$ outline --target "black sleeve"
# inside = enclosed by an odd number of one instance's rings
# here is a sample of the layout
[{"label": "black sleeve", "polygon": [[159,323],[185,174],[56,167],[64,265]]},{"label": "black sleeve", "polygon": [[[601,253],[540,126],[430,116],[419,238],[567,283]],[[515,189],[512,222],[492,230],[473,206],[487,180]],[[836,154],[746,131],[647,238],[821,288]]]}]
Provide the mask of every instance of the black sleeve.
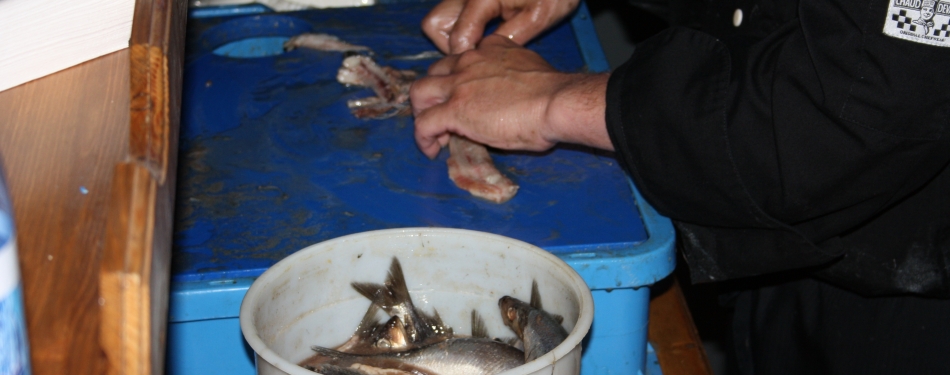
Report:
[{"label": "black sleeve", "polygon": [[639,44],[630,60],[613,72],[607,88],[607,128],[621,162],[645,198],[663,214],[672,218],[694,282],[743,277],[802,267],[825,266],[838,261],[857,245],[846,241],[849,235],[922,189],[949,167],[950,155],[948,116],[950,109],[950,49],[892,38],[882,34],[888,6],[887,0],[801,0],[797,17],[764,37],[719,39],[692,29],[671,28]]}]

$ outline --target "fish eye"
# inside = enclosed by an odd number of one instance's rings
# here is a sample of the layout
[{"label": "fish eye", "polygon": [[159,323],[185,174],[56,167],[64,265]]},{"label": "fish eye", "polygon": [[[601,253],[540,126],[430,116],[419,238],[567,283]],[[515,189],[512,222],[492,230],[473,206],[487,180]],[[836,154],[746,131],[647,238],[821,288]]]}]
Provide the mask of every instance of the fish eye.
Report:
[{"label": "fish eye", "polygon": [[508,319],[513,321],[517,319],[517,310],[513,308],[508,308],[507,313]]},{"label": "fish eye", "polygon": [[389,340],[385,339],[379,339],[374,345],[379,348],[383,348],[387,349],[392,347],[392,343]]}]

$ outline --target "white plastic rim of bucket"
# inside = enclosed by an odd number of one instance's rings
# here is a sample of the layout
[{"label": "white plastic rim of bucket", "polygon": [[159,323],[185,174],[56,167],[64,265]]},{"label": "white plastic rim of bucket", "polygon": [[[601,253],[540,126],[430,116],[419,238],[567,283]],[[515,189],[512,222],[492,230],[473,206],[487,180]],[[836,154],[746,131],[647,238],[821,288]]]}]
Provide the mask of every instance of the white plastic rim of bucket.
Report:
[{"label": "white plastic rim of bucket", "polygon": [[264,294],[260,291],[280,276],[281,265],[296,263],[303,258],[311,256],[309,251],[324,248],[332,248],[350,241],[370,236],[386,236],[403,237],[408,235],[421,237],[432,236],[462,236],[477,240],[482,239],[514,244],[541,260],[567,277],[573,293],[578,297],[579,309],[577,320],[569,335],[562,343],[546,354],[526,364],[496,375],[519,375],[532,374],[549,366],[571,353],[575,347],[580,347],[592,324],[594,309],[592,296],[586,283],[575,270],[558,257],[536,246],[508,237],[478,231],[448,228],[397,228],[356,233],[328,240],[312,245],[300,250],[280,261],[263,273],[251,286],[245,296],[240,309],[240,326],[245,339],[259,357],[277,369],[291,375],[313,375],[314,373],[280,356],[266,345],[260,337],[255,325],[254,310]]}]

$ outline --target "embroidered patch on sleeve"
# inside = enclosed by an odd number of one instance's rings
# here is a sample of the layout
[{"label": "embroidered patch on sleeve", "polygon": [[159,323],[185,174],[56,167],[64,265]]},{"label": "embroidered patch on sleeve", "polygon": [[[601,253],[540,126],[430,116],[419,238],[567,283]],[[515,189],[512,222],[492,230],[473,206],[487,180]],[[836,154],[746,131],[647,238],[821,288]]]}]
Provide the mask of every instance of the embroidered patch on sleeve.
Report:
[{"label": "embroidered patch on sleeve", "polygon": [[890,1],[887,17],[883,31],[885,35],[920,43],[944,47],[950,47],[950,0],[887,0]]}]

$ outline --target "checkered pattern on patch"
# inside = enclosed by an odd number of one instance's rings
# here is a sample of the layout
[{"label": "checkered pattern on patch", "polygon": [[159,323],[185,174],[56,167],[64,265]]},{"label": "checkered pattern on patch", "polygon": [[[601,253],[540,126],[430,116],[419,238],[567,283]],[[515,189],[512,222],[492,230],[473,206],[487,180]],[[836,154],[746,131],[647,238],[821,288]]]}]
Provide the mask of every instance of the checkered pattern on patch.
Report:
[{"label": "checkered pattern on patch", "polygon": [[891,20],[897,22],[898,28],[904,29],[908,29],[909,31],[916,32],[917,25],[912,24],[913,19],[907,16],[906,10],[901,10],[896,14],[891,14]]},{"label": "checkered pattern on patch", "polygon": [[934,27],[932,34],[934,36],[941,37],[950,37],[950,24],[943,24],[938,28]]}]

